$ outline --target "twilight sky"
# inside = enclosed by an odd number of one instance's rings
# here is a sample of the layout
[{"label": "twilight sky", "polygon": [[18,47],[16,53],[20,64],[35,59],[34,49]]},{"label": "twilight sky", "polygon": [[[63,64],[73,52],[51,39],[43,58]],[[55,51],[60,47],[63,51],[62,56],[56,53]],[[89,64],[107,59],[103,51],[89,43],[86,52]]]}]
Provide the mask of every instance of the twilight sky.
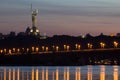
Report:
[{"label": "twilight sky", "polygon": [[105,34],[116,33],[120,32],[120,0],[1,0],[0,3],[0,32],[4,33],[5,34],[9,33],[11,31],[15,31],[16,33],[25,31],[25,30],[29,25],[31,28],[31,18],[30,5],[32,2],[34,10],[35,8],[39,9],[39,13],[37,17],[37,26],[40,31],[41,35],[45,33],[49,36],[56,35],[54,34],[60,35],[64,35],[62,34],[68,35],[72,35],[77,36],[81,34],[84,34],[89,33],[96,36],[97,35],[98,35],[102,32]]}]

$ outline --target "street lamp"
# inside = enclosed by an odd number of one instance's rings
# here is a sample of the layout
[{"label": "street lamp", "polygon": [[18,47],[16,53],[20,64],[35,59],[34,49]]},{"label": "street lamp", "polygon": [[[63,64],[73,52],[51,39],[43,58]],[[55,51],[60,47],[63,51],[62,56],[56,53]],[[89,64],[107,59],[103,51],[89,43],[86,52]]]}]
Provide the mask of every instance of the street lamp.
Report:
[{"label": "street lamp", "polygon": [[93,45],[91,43],[90,48],[91,50],[93,46]]},{"label": "street lamp", "polygon": [[65,44],[64,46],[64,50],[66,50],[67,46]]},{"label": "street lamp", "polygon": [[76,50],[80,50],[81,46],[79,44],[75,44],[75,48]]},{"label": "street lamp", "polygon": [[29,52],[29,48],[27,48],[27,54]]},{"label": "street lamp", "polygon": [[40,51],[39,50],[38,46],[37,48],[36,46],[36,52]]},{"label": "street lamp", "polygon": [[34,52],[35,48],[36,47],[32,47],[32,52]]},{"label": "street lamp", "polygon": [[5,54],[7,51],[5,47],[4,52]]},{"label": "street lamp", "polygon": [[67,51],[69,51],[70,47],[71,46],[67,45]]},{"label": "street lamp", "polygon": [[55,50],[55,46],[53,44],[52,49],[54,52]]},{"label": "street lamp", "polygon": [[88,44],[87,43],[88,49],[92,49],[93,45],[89,43]]},{"label": "street lamp", "polygon": [[45,46],[42,46],[42,51],[46,50],[45,49]]},{"label": "street lamp", "polygon": [[87,44],[89,50],[90,47],[90,43]]},{"label": "street lamp", "polygon": [[13,52],[15,53],[15,48],[13,48]]},{"label": "street lamp", "polygon": [[48,47],[46,47],[46,53],[48,51]]},{"label": "street lamp", "polygon": [[75,48],[78,49],[78,44],[75,44]]},{"label": "street lamp", "polygon": [[104,48],[105,47],[105,43],[101,42],[100,44],[101,48]]},{"label": "street lamp", "polygon": [[114,44],[114,48],[117,48],[118,46],[118,42],[114,41],[113,44]]},{"label": "street lamp", "polygon": [[78,46],[78,50],[80,50],[81,46],[79,44]]},{"label": "street lamp", "polygon": [[18,54],[20,51],[19,47],[17,50]]},{"label": "street lamp", "polygon": [[3,50],[0,50],[0,53],[3,53]]},{"label": "street lamp", "polygon": [[59,46],[56,46],[56,51],[60,50],[59,49]]},{"label": "street lamp", "polygon": [[8,52],[9,52],[10,55],[12,53],[10,48]]}]

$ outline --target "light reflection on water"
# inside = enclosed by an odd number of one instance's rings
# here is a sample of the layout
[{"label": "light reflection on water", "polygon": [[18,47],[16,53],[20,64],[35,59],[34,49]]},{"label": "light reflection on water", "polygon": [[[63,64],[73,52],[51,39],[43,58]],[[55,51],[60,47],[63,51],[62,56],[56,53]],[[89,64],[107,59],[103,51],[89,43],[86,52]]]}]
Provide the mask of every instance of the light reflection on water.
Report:
[{"label": "light reflection on water", "polygon": [[76,67],[0,67],[0,80],[119,80],[119,66],[78,66]]}]

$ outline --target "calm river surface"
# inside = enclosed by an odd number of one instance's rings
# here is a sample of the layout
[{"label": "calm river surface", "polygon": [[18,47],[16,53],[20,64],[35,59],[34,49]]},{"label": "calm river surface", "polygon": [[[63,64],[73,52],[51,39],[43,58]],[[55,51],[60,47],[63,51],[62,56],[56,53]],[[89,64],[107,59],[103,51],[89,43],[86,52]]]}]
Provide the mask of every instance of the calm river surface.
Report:
[{"label": "calm river surface", "polygon": [[37,65],[37,67],[33,66],[32,68],[32,66],[28,67],[16,66],[18,67],[2,67],[1,65],[0,70],[0,80],[120,80],[120,69],[119,71],[120,66],[92,66],[88,65],[90,66],[62,66],[64,67],[57,66],[59,67],[55,66],[56,67],[52,66],[42,66],[38,67]]}]

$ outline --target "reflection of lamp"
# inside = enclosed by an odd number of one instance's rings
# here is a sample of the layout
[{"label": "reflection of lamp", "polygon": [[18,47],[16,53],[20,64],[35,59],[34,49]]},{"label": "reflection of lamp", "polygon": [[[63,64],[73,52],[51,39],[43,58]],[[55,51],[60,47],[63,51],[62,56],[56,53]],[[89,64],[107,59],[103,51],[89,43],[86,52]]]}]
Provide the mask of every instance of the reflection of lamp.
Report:
[{"label": "reflection of lamp", "polygon": [[118,80],[118,66],[113,66],[114,70],[113,75],[114,79],[112,80]]},{"label": "reflection of lamp", "polygon": [[34,69],[32,69],[32,80],[34,80]]},{"label": "reflection of lamp", "polygon": [[8,74],[8,79],[11,80],[11,69],[9,69]]},{"label": "reflection of lamp", "polygon": [[4,80],[6,80],[6,68],[4,68]]},{"label": "reflection of lamp", "polygon": [[81,80],[81,77],[80,68],[76,68],[75,75],[75,80]]},{"label": "reflection of lamp", "polygon": [[101,66],[100,71],[100,80],[105,80],[105,66]]},{"label": "reflection of lamp", "polygon": [[39,80],[39,76],[38,78],[39,75],[39,72],[37,68],[36,70],[36,80]]},{"label": "reflection of lamp", "polygon": [[92,67],[90,66],[88,66],[88,80],[92,80]]},{"label": "reflection of lamp", "polygon": [[20,80],[20,71],[18,67],[17,74],[17,80]]},{"label": "reflection of lamp", "polygon": [[44,80],[44,69],[42,69],[42,80]]},{"label": "reflection of lamp", "polygon": [[59,72],[57,68],[56,71],[56,80],[59,80]]}]

